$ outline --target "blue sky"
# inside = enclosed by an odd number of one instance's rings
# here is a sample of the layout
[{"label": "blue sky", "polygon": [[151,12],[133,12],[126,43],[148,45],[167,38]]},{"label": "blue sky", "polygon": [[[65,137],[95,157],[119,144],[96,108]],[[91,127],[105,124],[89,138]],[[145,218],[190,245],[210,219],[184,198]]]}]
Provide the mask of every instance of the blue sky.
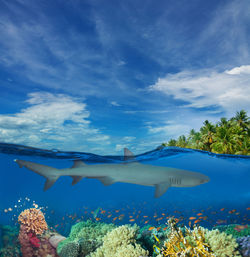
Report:
[{"label": "blue sky", "polygon": [[199,129],[205,119],[215,122],[222,116],[230,117],[242,108],[250,112],[250,4],[248,0],[224,1],[181,0],[177,1],[127,0],[115,1],[111,0],[63,1],[1,0],[0,6],[0,141],[21,144],[43,148],[89,152],[100,154],[122,154],[122,148],[127,147],[136,153],[152,150],[163,142],[189,132],[192,128]]}]

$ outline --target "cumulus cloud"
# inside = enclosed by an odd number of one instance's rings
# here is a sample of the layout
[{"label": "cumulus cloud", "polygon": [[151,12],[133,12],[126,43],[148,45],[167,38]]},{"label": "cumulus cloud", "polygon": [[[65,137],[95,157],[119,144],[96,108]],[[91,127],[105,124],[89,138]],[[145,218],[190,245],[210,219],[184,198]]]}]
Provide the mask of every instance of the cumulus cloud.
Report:
[{"label": "cumulus cloud", "polygon": [[230,75],[234,75],[245,74],[250,74],[250,65],[243,65],[239,67],[236,67],[230,70],[227,70],[224,72]]},{"label": "cumulus cloud", "polygon": [[221,72],[208,70],[184,71],[174,74],[169,74],[163,78],[159,78],[157,82],[149,87],[149,90],[162,92],[167,95],[171,96],[177,100],[182,100],[185,107],[201,108],[212,107],[217,107],[218,109],[230,114],[234,114],[236,110],[244,109],[248,111],[250,110],[249,100],[250,98],[250,86],[249,65],[237,67]]},{"label": "cumulus cloud", "polygon": [[4,142],[22,144],[43,148],[57,148],[61,150],[67,150],[90,151],[91,147],[95,147],[99,144],[109,144],[109,136],[102,134],[100,130],[91,126],[91,123],[89,119],[90,113],[87,109],[87,105],[78,99],[62,94],[53,94],[45,92],[37,92],[35,93],[30,93],[25,103],[27,106],[20,111],[14,114],[4,114],[0,115],[0,141]]}]

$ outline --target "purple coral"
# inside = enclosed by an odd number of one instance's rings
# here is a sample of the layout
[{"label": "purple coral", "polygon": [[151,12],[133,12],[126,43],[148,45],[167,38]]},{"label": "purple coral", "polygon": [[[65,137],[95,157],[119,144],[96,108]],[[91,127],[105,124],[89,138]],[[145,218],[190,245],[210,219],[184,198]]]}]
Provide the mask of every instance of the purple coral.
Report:
[{"label": "purple coral", "polygon": [[238,244],[239,244],[239,250],[242,256],[245,257],[249,257],[250,255],[250,236],[246,236],[244,237],[240,237],[236,239]]}]

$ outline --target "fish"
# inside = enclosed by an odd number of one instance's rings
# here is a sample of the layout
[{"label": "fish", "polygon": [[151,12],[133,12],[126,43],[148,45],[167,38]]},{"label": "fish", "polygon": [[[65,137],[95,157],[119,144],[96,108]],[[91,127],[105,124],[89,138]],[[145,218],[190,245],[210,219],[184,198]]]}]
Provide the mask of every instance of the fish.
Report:
[{"label": "fish", "polygon": [[44,191],[45,191],[52,187],[59,177],[64,176],[71,176],[73,180],[72,185],[77,184],[83,178],[87,178],[98,179],[103,185],[108,186],[118,182],[136,184],[146,186],[155,186],[155,198],[159,198],[161,196],[171,187],[194,187],[206,183],[210,181],[209,177],[203,174],[196,172],[169,167],[151,165],[149,164],[143,164],[136,161],[134,154],[128,149],[124,147],[124,161],[133,160],[119,164],[104,164],[86,165],[82,160],[74,160],[74,165],[70,168],[59,169],[45,165],[40,164],[24,160],[15,159],[14,161],[18,164],[20,168],[24,167],[46,178],[46,181],[44,187]]},{"label": "fish", "polygon": [[235,230],[238,232],[240,232],[248,227],[248,225],[237,225],[234,227],[234,231]]},{"label": "fish", "polygon": [[195,220],[197,218],[195,217],[190,217],[189,220]]},{"label": "fish", "polygon": [[149,227],[148,230],[150,231],[156,228],[154,227]]},{"label": "fish", "polygon": [[93,213],[93,217],[96,218],[101,208],[99,206]]}]

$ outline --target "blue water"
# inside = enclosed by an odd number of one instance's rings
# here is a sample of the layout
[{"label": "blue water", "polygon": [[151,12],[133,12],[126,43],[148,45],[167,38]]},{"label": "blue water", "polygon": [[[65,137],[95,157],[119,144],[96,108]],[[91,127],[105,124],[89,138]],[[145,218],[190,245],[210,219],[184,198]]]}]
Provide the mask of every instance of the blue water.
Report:
[{"label": "blue water", "polygon": [[[25,168],[20,169],[13,159],[21,159],[39,163],[59,168],[72,167],[72,160],[79,159],[83,160],[86,164],[93,165],[104,163],[123,163],[123,156],[101,156],[90,153],[70,152],[62,152],[55,150],[45,150],[16,145],[0,143],[0,165],[1,169],[0,190],[0,224],[7,224],[14,225],[17,221],[17,216],[23,209],[33,207],[33,201],[46,212],[46,218],[50,226],[55,227],[61,233],[67,235],[71,225],[81,220],[93,219],[93,211],[100,207],[97,217],[103,222],[112,222],[118,225],[128,223],[136,223],[140,225],[148,224],[161,226],[166,221],[166,217],[173,216],[179,219],[179,223],[187,224],[190,217],[198,217],[197,213],[202,213],[205,218],[201,220],[200,225],[210,228],[216,225],[225,224],[249,224],[250,218],[250,210],[246,209],[250,207],[250,156],[218,155],[203,151],[171,147],[158,149],[135,156],[136,160],[142,163],[178,168],[202,173],[210,177],[209,183],[189,188],[177,188],[171,187],[164,195],[157,199],[154,198],[154,188],[144,186],[122,183],[116,183],[109,186],[105,186],[95,179],[83,179],[78,184],[71,186],[72,179],[68,177],[61,177],[52,188],[45,192],[43,190],[45,179]],[[12,210],[6,212],[8,208]]]}]

